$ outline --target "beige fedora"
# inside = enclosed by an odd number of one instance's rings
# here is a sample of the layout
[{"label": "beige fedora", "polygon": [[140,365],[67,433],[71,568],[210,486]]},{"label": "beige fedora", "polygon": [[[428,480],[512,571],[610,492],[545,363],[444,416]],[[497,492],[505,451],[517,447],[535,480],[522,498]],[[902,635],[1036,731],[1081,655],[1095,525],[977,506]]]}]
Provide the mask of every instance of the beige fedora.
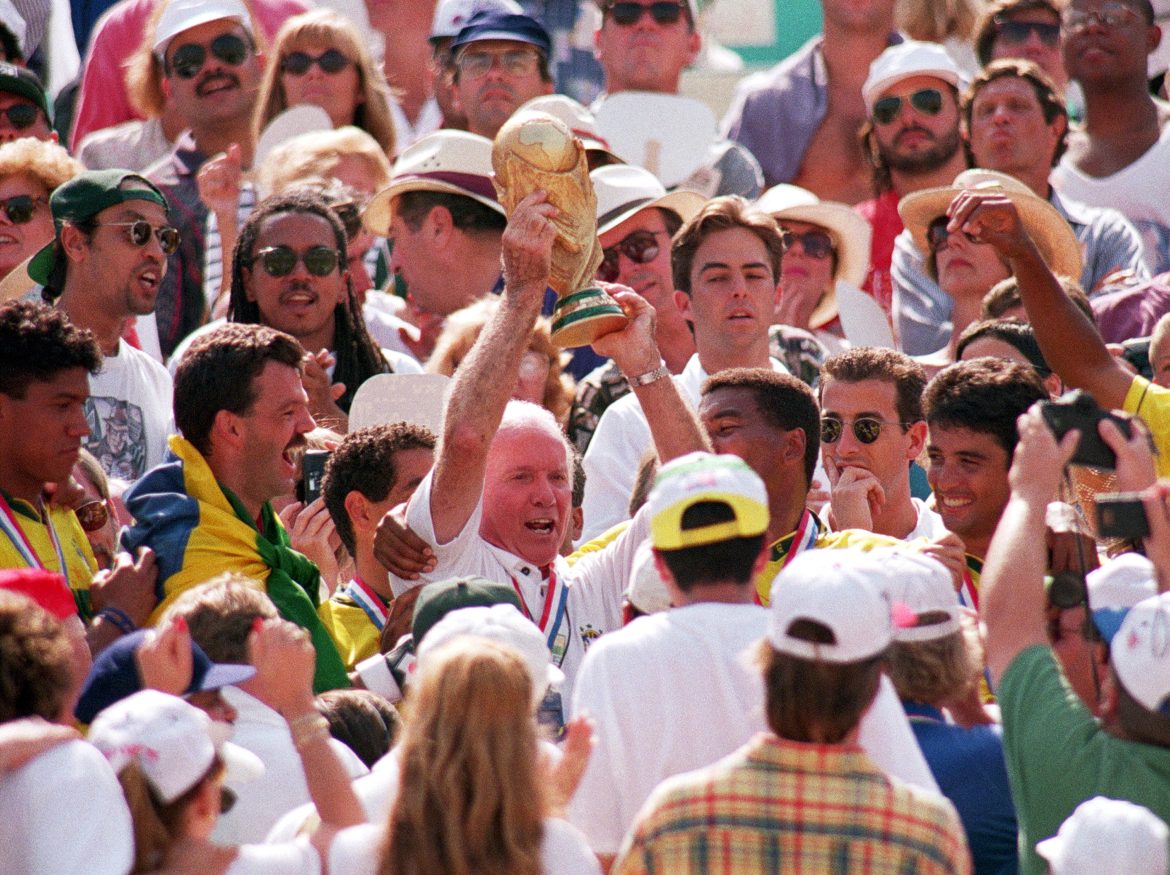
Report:
[{"label": "beige fedora", "polygon": [[373,197],[363,213],[363,223],[370,232],[382,236],[388,236],[394,198],[408,191],[429,191],[449,193],[468,197],[502,214],[504,210],[498,201],[492,184],[491,141],[478,135],[462,131],[442,130],[422,138],[405,150],[394,164],[390,184]]},{"label": "beige fedora", "polygon": [[1034,194],[1030,188],[1010,175],[990,170],[976,168],[964,171],[957,176],[951,186],[926,189],[903,197],[897,206],[904,224],[924,258],[928,257],[930,249],[926,237],[927,227],[932,221],[946,213],[952,201],[963,191],[1001,194],[1009,198],[1016,207],[1026,230],[1034,241],[1052,272],[1075,279],[1080,277],[1083,265],[1081,247],[1070,225],[1050,203]]},{"label": "beige fedora", "polygon": [[872,233],[869,223],[849,206],[841,203],[821,200],[813,193],[801,187],[789,184],[778,184],[764,192],[755,203],[756,208],[771,215],[779,222],[787,220],[815,225],[824,228],[832,238],[837,254],[837,268],[833,278],[834,282],[818,304],[810,318],[810,325],[813,329],[823,327],[838,316],[835,282],[843,281],[860,288],[864,282],[868,267]]},{"label": "beige fedora", "polygon": [[702,209],[707,200],[697,192],[682,190],[667,192],[660,180],[650,171],[636,165],[620,164],[601,167],[593,171],[590,176],[597,198],[597,211],[598,235],[604,234],[644,209],[655,207],[672,211],[685,223]]}]

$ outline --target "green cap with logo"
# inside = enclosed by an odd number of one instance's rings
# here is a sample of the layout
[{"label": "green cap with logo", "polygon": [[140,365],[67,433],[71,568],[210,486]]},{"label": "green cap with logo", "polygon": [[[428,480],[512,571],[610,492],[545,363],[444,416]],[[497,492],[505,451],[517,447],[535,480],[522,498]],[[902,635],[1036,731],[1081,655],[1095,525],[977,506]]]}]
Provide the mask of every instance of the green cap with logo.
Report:
[{"label": "green cap with logo", "polygon": [[0,92],[13,94],[27,98],[39,108],[48,119],[50,115],[46,93],[39,77],[32,70],[6,62],[0,62]]},{"label": "green cap with logo", "polygon": [[143,176],[131,170],[117,168],[85,172],[59,186],[50,196],[50,208],[58,235],[30,260],[27,269],[29,276],[38,283],[45,284],[51,275],[55,261],[60,229],[65,222],[81,222],[112,206],[134,200],[142,200],[157,204],[166,211],[170,207],[163,193]]}]

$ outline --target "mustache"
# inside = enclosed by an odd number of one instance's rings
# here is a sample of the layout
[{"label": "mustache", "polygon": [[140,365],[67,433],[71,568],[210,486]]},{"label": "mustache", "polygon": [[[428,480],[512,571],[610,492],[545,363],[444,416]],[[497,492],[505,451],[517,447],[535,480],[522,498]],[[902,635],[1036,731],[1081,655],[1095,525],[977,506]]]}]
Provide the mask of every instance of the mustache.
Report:
[{"label": "mustache", "polygon": [[225,82],[239,87],[240,83],[238,77],[221,70],[209,74],[201,79],[196,86],[196,93],[201,95],[205,93],[205,89],[212,85],[217,85]]},{"label": "mustache", "polygon": [[905,135],[913,133],[918,133],[933,138],[932,132],[925,128],[915,125],[904,128],[897,136],[898,141]]}]

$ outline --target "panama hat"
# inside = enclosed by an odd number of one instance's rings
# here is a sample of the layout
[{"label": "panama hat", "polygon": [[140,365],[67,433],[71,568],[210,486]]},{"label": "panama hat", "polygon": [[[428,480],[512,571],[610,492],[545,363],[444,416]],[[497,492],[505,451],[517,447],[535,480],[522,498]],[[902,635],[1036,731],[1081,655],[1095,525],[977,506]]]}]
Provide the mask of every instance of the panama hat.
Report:
[{"label": "panama hat", "polygon": [[703,196],[695,192],[683,190],[667,192],[660,180],[650,171],[634,165],[619,164],[600,167],[589,174],[597,197],[597,234],[601,235],[616,227],[642,210],[654,207],[671,210],[685,223],[701,210],[706,201]]}]

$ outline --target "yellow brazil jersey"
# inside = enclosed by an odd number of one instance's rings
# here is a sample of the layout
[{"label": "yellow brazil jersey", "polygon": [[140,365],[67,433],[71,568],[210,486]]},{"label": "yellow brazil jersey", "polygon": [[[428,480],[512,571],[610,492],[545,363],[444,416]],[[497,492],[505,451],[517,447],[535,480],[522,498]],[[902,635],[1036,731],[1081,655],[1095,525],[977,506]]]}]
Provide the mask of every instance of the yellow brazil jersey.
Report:
[{"label": "yellow brazil jersey", "polygon": [[[37,508],[27,502],[4,495],[13,512],[12,516],[43,567],[50,571],[64,574],[76,601],[79,613],[83,620],[90,620],[90,583],[98,568],[89,542],[73,511],[67,508],[47,506],[48,518],[57,537],[66,568],[61,567],[49,528]],[[18,568],[31,566],[23,550],[6,534],[0,532],[0,568]]]},{"label": "yellow brazil jersey", "polygon": [[351,583],[338,589],[331,598],[320,605],[318,615],[335,643],[347,671],[353,671],[357,663],[379,652],[381,634],[386,621],[388,607],[385,602],[367,587],[355,594],[355,583]]},{"label": "yellow brazil jersey", "polygon": [[1158,475],[1162,477],[1170,477],[1170,389],[1156,385],[1142,377],[1135,376],[1125,398],[1123,409],[1127,412],[1140,417],[1146,424],[1154,441],[1157,452],[1155,459]]}]

